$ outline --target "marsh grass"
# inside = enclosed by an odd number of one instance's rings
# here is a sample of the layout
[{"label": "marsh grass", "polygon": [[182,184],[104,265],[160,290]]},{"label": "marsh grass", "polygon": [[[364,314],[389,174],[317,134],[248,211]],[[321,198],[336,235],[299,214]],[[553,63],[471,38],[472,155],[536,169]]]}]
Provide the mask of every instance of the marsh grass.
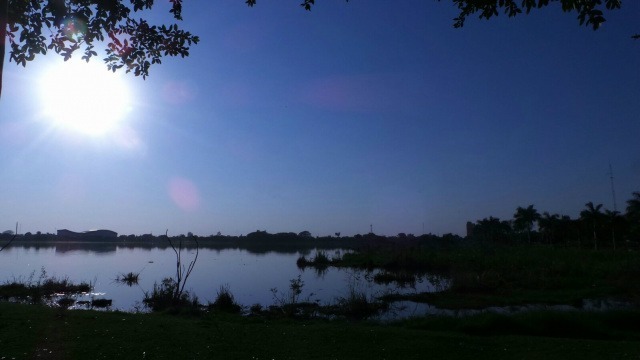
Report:
[{"label": "marsh grass", "polygon": [[77,284],[70,281],[68,277],[60,278],[47,276],[46,272],[43,268],[40,275],[37,280],[34,280],[34,272],[27,279],[17,278],[0,285],[0,299],[34,303],[41,303],[50,298],[57,295],[65,297],[75,294],[87,293],[91,291],[92,287],[91,283],[82,282]]},{"label": "marsh grass", "polygon": [[330,258],[325,251],[318,251],[313,258],[309,259],[302,255],[297,259],[296,263],[299,268],[303,269],[307,267],[312,267],[323,270],[328,268],[330,266],[335,264],[334,259]]},{"label": "marsh grass", "polygon": [[318,265],[328,265],[331,263],[331,259],[327,256],[326,252],[322,251],[318,251],[315,256],[313,260],[314,263]]},{"label": "marsh grass", "polygon": [[200,310],[200,305],[196,296],[191,294],[189,291],[183,291],[178,298],[175,297],[176,289],[178,285],[173,278],[164,278],[160,284],[154,283],[153,290],[150,292],[145,292],[143,300],[143,304],[148,308],[155,312],[166,311],[173,313],[185,312],[198,313]]},{"label": "marsh grass", "polygon": [[289,293],[280,293],[277,288],[273,288],[270,290],[272,294],[275,304],[283,307],[288,306],[294,305],[298,303],[304,287],[304,283],[300,275],[296,278],[290,280]]},{"label": "marsh grass", "polygon": [[[607,250],[597,251],[572,247],[561,248],[538,245],[491,246],[475,245],[468,245],[437,249],[427,248],[370,250],[357,253],[347,253],[338,261],[333,261],[341,266],[368,269],[382,269],[388,272],[403,271],[411,273],[436,275],[447,279],[447,287],[441,290],[450,294],[450,298],[459,297],[481,298],[508,301],[510,297],[524,303],[540,300],[568,299],[575,301],[577,296],[589,295],[593,297],[620,297],[640,303],[640,283],[636,281],[640,276],[640,256],[635,252],[626,252]],[[446,294],[423,294],[430,299],[446,296]],[[531,299],[526,299],[526,296],[535,296]]]},{"label": "marsh grass", "polygon": [[348,292],[347,296],[338,298],[335,306],[329,306],[329,309],[333,310],[333,314],[344,317],[351,320],[362,320],[370,318],[379,314],[389,309],[389,304],[383,301],[379,301],[369,296],[364,292],[356,290],[352,288]]},{"label": "marsh grass", "polygon": [[402,271],[382,271],[374,275],[373,279],[375,283],[387,285],[393,283],[402,288],[409,287],[414,288],[416,284],[418,276],[414,274]]},{"label": "marsh grass", "polygon": [[289,291],[285,293],[280,291],[276,288],[271,288],[274,304],[268,307],[267,310],[262,312],[263,315],[305,318],[310,318],[318,316],[318,310],[320,307],[319,300],[313,301],[312,298],[315,295],[311,292],[307,297],[301,300],[301,296],[303,292],[304,282],[299,274],[298,277],[290,280]]},{"label": "marsh grass", "polygon": [[231,292],[228,284],[224,285],[221,285],[217,293],[216,300],[208,305],[209,310],[213,310],[225,312],[230,313],[238,313],[242,312],[242,306],[238,304],[235,300],[234,296]]},{"label": "marsh grass", "polygon": [[305,255],[301,255],[297,260],[296,263],[297,267],[301,269],[305,269],[306,267],[311,266],[310,262],[311,261],[307,259]]},{"label": "marsh grass", "polygon": [[73,283],[67,278],[58,278],[52,277],[45,280],[39,287],[43,294],[43,295],[47,296],[58,293],[66,294],[77,293],[86,293],[91,291],[92,285],[89,283],[82,282],[78,284]]}]

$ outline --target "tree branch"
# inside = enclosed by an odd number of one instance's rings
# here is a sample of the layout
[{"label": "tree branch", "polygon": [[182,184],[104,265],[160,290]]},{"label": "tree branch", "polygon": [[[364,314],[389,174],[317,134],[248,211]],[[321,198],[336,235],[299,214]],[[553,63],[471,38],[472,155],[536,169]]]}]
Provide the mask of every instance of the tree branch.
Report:
[{"label": "tree branch", "polygon": [[2,93],[2,78],[4,63],[5,52],[6,40],[7,36],[6,32],[8,17],[8,0],[0,0],[0,97]]},{"label": "tree branch", "polygon": [[175,301],[179,300],[184,291],[186,284],[187,280],[194,268],[198,258],[199,252],[199,244],[196,238],[194,236],[194,240],[196,243],[196,254],[193,260],[189,264],[186,268],[182,264],[181,258],[183,246],[182,238],[179,240],[177,248],[168,236],[168,230],[164,233],[168,241],[176,256],[176,277],[175,290],[173,296],[173,300]]},{"label": "tree branch", "polygon": [[194,240],[196,243],[196,254],[193,261],[190,262],[188,268],[187,266],[187,271],[184,277],[182,285],[180,290],[180,294],[183,293],[187,280],[193,270],[193,269],[198,258],[199,252],[199,244],[196,238],[194,236]]}]

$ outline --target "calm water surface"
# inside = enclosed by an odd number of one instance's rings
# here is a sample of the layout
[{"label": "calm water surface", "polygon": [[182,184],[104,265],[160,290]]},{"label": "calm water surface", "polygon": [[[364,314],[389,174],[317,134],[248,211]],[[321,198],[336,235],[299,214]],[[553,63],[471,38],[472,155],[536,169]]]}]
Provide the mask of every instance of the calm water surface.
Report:
[{"label": "calm water surface", "polygon": [[[312,269],[299,270],[295,262],[302,253],[308,258],[314,256],[314,252],[279,253],[273,252],[258,254],[238,249],[217,250],[204,248],[200,250],[197,262],[186,288],[197,295],[202,303],[213,302],[220,287],[228,285],[237,302],[245,306],[256,304],[267,306],[275,303],[271,289],[277,288],[280,295],[288,293],[290,281],[300,276],[305,285],[300,299],[318,300],[322,304],[333,303],[337,298],[347,296],[351,288],[374,297],[391,291],[412,292],[434,291],[434,287],[427,280],[421,279],[413,287],[399,288],[394,285],[378,285],[373,282],[373,273],[343,269],[330,268],[321,275]],[[175,254],[171,248],[139,248],[123,247],[112,244],[108,246],[87,244],[58,244],[35,247],[27,247],[21,244],[13,246],[0,253],[0,281],[38,279],[43,268],[49,276],[66,277],[75,282],[85,281],[95,284],[93,298],[113,299],[112,309],[130,311],[140,307],[145,291],[151,291],[155,282],[160,283],[163,278],[175,276]],[[140,273],[139,284],[129,287],[115,281],[118,275],[129,272]],[[425,313],[424,305],[406,304],[405,315],[420,315]],[[182,261],[187,264],[195,255],[195,250],[183,250]],[[331,256],[338,256],[346,250],[337,249],[324,252]]]}]

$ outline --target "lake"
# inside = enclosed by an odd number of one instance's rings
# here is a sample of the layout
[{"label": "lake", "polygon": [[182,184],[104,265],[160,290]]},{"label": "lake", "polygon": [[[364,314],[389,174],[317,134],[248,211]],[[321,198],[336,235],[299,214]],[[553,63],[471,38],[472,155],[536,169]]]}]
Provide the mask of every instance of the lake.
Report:
[{"label": "lake", "polygon": [[[68,277],[73,282],[91,282],[94,286],[93,293],[77,300],[86,300],[102,298],[114,300],[111,309],[127,311],[145,311],[142,302],[145,291],[151,291],[155,283],[160,283],[163,278],[175,276],[176,255],[170,247],[164,247],[121,245],[117,243],[57,242],[31,244],[24,242],[17,242],[0,253],[0,281],[29,280],[37,281],[43,268],[47,275],[62,278]],[[185,288],[199,297],[201,303],[213,302],[221,286],[228,286],[238,303],[247,307],[257,303],[268,307],[276,302],[271,289],[277,289],[279,295],[288,294],[291,280],[300,277],[304,284],[300,300],[318,301],[322,304],[334,303],[337,298],[347,296],[352,289],[374,297],[389,292],[418,292],[435,291],[436,287],[423,277],[411,286],[401,287],[396,284],[378,284],[373,281],[375,273],[351,269],[329,268],[320,274],[311,267],[301,271],[295,263],[299,256],[314,257],[317,250],[277,252],[269,251],[258,253],[236,248],[217,249],[200,248],[197,262]],[[401,307],[394,307],[394,316],[423,315],[431,310],[428,305],[404,302]],[[128,272],[140,273],[138,284],[130,287],[115,281],[118,276]],[[183,249],[182,260],[186,265],[195,255],[195,248]],[[330,257],[339,255],[350,250],[341,249],[322,250]]]}]

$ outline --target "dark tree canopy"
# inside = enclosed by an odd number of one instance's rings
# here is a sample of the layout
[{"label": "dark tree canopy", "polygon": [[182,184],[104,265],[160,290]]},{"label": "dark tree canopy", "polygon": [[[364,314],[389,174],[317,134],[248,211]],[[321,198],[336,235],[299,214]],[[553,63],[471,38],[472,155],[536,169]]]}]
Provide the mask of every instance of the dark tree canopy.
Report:
[{"label": "dark tree canopy", "polygon": [[[522,13],[529,13],[533,10],[545,7],[553,3],[560,3],[561,7],[564,12],[577,12],[579,23],[597,29],[605,21],[604,10],[611,10],[620,9],[623,0],[451,0],[460,11],[459,15],[454,20],[454,27],[458,28],[463,26],[467,17],[478,13],[480,18],[488,19],[502,12],[512,17]],[[308,10],[315,4],[315,0],[305,0],[299,5]],[[257,0],[244,0],[251,7],[256,5]]]},{"label": "dark tree canopy", "polygon": [[599,28],[606,20],[604,16],[604,10],[611,10],[620,9],[623,0],[452,0],[461,12],[454,20],[454,28],[462,27],[467,17],[478,13],[480,18],[489,19],[503,12],[510,17],[523,13],[529,14],[533,10],[542,8],[554,3],[561,6],[562,11],[567,12],[576,12],[578,21],[582,25],[590,26],[595,30]]},{"label": "dark tree canopy", "polygon": [[[82,52],[82,59],[88,61],[98,54],[94,46],[99,43],[106,43],[104,62],[108,69],[114,71],[121,68],[138,76],[147,77],[152,64],[160,63],[163,56],[188,56],[190,47],[199,41],[198,37],[179,28],[177,24],[153,25],[143,18],[135,18],[136,14],[153,9],[154,0],[0,0],[0,94],[2,87],[2,73],[6,39],[10,45],[10,60],[24,67],[39,54],[45,55],[51,50],[68,60],[77,50]],[[579,23],[597,29],[605,22],[604,11],[619,9],[623,0],[450,0],[461,11],[454,21],[454,27],[462,27],[468,16],[479,14],[480,18],[489,19],[503,12],[511,17],[556,3],[564,12],[576,12]],[[172,6],[170,12],[175,20],[182,20],[182,0],[169,0]],[[296,0],[304,9],[311,10],[316,0]],[[250,7],[256,6],[257,0],[242,0]]]},{"label": "dark tree canopy", "polygon": [[[40,54],[44,55],[51,51],[63,56],[66,62],[76,51],[82,51],[82,59],[88,61],[98,54],[94,47],[99,43],[104,43],[106,47],[103,59],[108,69],[114,71],[121,68],[143,78],[149,75],[149,69],[152,64],[161,63],[162,56],[188,56],[190,46],[197,43],[199,38],[179,28],[178,24],[160,25],[153,25],[143,18],[136,18],[136,14],[153,9],[154,0],[131,0],[126,2],[121,0],[0,0],[0,59],[4,58],[6,39],[10,45],[9,60],[23,66]],[[182,0],[170,0],[172,6],[170,12],[175,20],[182,20]],[[1,83],[2,64],[0,60],[0,87]]]}]

